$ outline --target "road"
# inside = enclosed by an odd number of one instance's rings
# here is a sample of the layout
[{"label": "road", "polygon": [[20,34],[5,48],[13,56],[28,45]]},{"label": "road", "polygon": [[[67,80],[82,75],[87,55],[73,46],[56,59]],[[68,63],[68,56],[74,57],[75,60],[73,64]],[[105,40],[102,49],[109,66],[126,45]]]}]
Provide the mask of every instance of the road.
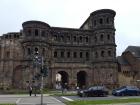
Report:
[{"label": "road", "polygon": [[[139,96],[131,96],[117,97],[113,96],[103,97],[81,97],[83,98],[76,96],[60,96],[60,97],[58,96],[54,97],[46,95],[45,94],[43,98],[43,102],[44,104],[42,105],[66,105],[62,102],[70,101],[79,100],[103,100],[116,99],[120,99],[135,98],[140,98]],[[16,103],[18,105],[39,105],[41,101],[40,95],[35,96],[23,95],[0,95],[0,103]],[[140,103],[130,103],[132,104],[128,103],[130,104],[110,104],[113,105],[140,105]]]},{"label": "road", "polygon": [[[85,100],[105,100],[118,99],[122,99],[135,98],[140,98],[140,96],[125,96],[121,97],[111,96],[112,95],[105,97],[86,97],[72,96],[68,96],[54,97],[63,102],[69,101],[82,100],[82,101]],[[140,105],[140,103],[128,103],[126,104],[110,104],[113,105]]]},{"label": "road", "polygon": [[[73,100],[104,100],[117,99],[122,99],[135,98],[140,98],[140,96],[114,96],[110,95],[106,97],[86,97],[72,96],[64,96],[67,98]],[[64,97],[60,97],[64,100],[61,101],[63,101],[67,100],[62,98]],[[57,98],[57,97],[56,96],[56,98]],[[59,98],[59,100],[60,100],[60,99]]]},{"label": "road", "polygon": [[[36,96],[22,95],[0,95],[0,103],[16,103],[16,105],[40,105],[41,101],[40,95]],[[53,97],[52,96],[44,95],[43,100],[43,105],[66,105],[64,103]]]}]

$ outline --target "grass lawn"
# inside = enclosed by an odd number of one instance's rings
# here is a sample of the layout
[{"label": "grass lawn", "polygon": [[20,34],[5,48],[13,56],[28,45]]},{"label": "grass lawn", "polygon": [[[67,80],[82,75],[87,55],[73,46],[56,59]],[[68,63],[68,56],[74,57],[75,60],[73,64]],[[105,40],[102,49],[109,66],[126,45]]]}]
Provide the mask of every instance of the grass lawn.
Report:
[{"label": "grass lawn", "polygon": [[107,100],[91,100],[93,101],[89,100],[75,101],[73,101],[69,102],[71,101],[67,102],[66,101],[66,105],[94,105],[99,104],[97,105],[102,104],[109,104],[122,103],[133,103],[140,102],[140,98],[132,98],[128,99],[121,99]]}]

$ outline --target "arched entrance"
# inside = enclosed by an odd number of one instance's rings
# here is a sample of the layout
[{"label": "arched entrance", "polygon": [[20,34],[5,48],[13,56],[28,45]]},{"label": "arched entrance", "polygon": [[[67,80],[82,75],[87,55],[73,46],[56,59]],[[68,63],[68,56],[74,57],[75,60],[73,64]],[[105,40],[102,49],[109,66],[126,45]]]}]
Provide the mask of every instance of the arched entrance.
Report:
[{"label": "arched entrance", "polygon": [[77,86],[79,86],[79,88],[84,88],[86,85],[86,72],[84,71],[79,71],[77,74]]},{"label": "arched entrance", "polygon": [[26,86],[25,87],[26,78],[29,82],[29,73],[27,72],[26,71],[27,66],[23,65],[20,65],[16,66],[13,72],[13,77],[12,84],[14,88],[25,88]]},{"label": "arched entrance", "polygon": [[56,75],[56,83],[60,83],[61,87],[65,86],[63,85],[68,85],[69,81],[69,77],[67,72],[63,71],[59,71]]}]

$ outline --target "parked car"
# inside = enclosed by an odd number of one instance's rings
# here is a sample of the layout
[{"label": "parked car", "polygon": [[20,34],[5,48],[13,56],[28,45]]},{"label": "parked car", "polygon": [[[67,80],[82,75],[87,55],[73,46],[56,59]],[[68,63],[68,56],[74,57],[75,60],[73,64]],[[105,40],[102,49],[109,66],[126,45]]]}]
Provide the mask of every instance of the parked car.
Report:
[{"label": "parked car", "polygon": [[117,96],[136,96],[140,95],[140,89],[138,87],[134,86],[123,86],[121,87],[116,89],[112,91],[112,95]]},{"label": "parked car", "polygon": [[108,93],[108,89],[104,86],[94,86],[92,87],[91,87],[87,89],[83,90],[79,90],[78,93],[78,94],[80,97],[84,97],[97,96],[107,96],[109,92]]}]

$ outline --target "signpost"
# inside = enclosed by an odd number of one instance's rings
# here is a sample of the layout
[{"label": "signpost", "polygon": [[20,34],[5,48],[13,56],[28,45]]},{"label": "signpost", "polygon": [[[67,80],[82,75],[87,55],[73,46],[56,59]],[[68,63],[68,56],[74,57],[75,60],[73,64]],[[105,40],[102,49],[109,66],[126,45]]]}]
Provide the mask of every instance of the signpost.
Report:
[{"label": "signpost", "polygon": [[41,105],[43,105],[43,74],[41,77]]},{"label": "signpost", "polygon": [[48,69],[46,65],[44,63],[43,57],[39,56],[38,55],[38,50],[35,54],[34,63],[37,63],[35,64],[40,66],[40,72],[35,75],[36,77],[36,79],[40,77],[41,75],[41,85],[40,89],[41,93],[41,105],[43,105],[43,77],[49,76],[48,75]]},{"label": "signpost", "polygon": [[[46,65],[42,65],[40,72],[41,74],[41,105],[43,105],[43,77],[49,76],[48,75],[48,70]],[[43,64],[43,63],[42,62],[42,64]]]}]

